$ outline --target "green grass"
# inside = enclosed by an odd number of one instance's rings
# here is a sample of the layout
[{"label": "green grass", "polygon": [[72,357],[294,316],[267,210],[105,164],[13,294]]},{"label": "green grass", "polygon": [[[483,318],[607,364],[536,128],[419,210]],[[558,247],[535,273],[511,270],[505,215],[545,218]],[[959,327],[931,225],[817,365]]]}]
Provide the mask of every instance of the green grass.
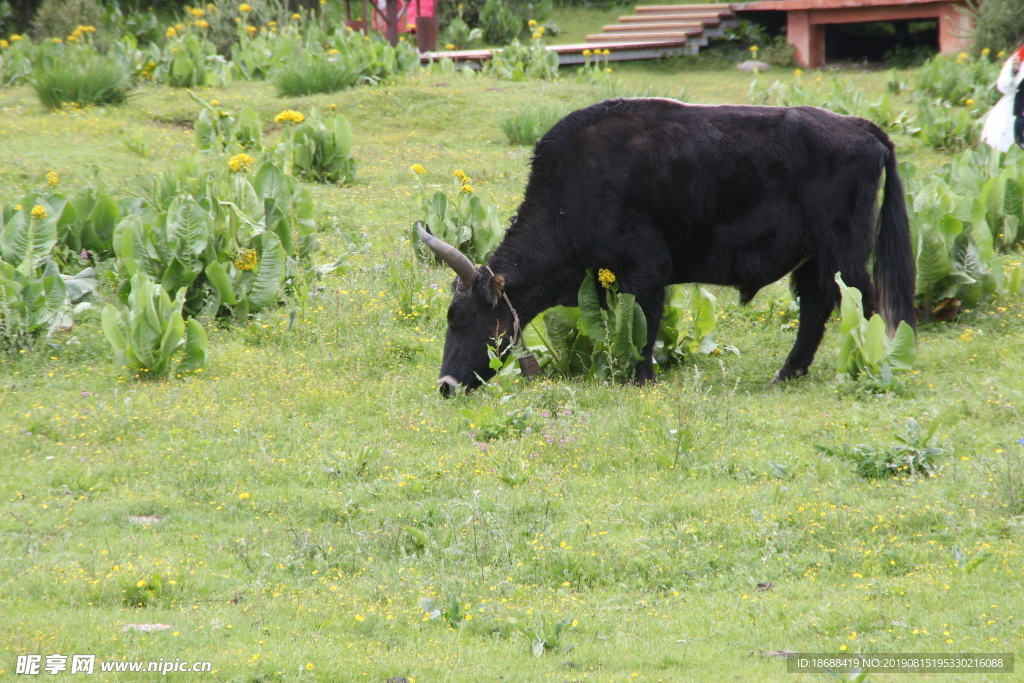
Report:
[{"label": "green grass", "polygon": [[[17,654],[96,654],[101,659],[213,661],[216,681],[380,681],[399,676],[434,682],[823,680],[821,676],[793,675],[762,651],[1020,652],[1023,490],[1024,304],[1015,297],[919,331],[919,361],[903,396],[857,397],[834,381],[838,331],[831,325],[809,376],[782,386],[768,383],[795,341],[785,282],[770,286],[744,309],[731,291],[719,288],[719,340],[743,354],[698,359],[645,389],[545,380],[443,402],[434,388],[443,345],[449,271],[423,268],[419,315],[400,317],[384,263],[412,257],[406,239],[416,214],[410,164],[424,164],[426,185],[447,186],[455,168],[470,174],[477,193],[512,214],[528,174],[528,151],[510,148],[494,121],[523,105],[579,107],[600,98],[597,87],[426,75],[383,87],[359,87],[328,96],[278,98],[269,83],[241,83],[203,94],[232,110],[249,103],[268,121],[279,111],[334,105],[350,120],[359,175],[352,187],[315,186],[323,264],[347,252],[349,270],[331,275],[290,333],[286,308],[264,312],[250,331],[210,328],[210,367],[198,379],[126,382],[114,372],[95,308],[50,345],[0,362],[0,643],[0,674],[12,674]],[[124,107],[47,114],[28,88],[0,89],[0,134],[10,161],[0,169],[1,202],[11,202],[58,170],[64,191],[87,183],[96,169],[117,196],[195,150],[188,124],[198,112],[184,92],[149,88]],[[822,455],[814,446],[868,443],[885,450],[910,416],[925,426],[939,422],[938,441],[950,451],[935,478],[863,480],[844,459]],[[634,65],[615,70],[632,88],[688,88],[694,103],[745,102],[749,76]],[[575,648],[534,657],[521,629],[541,617],[576,621],[560,640]],[[478,442],[471,417],[486,408],[527,422],[492,441]],[[442,619],[424,621],[421,597],[446,607],[453,595],[473,617],[452,630]],[[926,174],[947,158],[899,135],[896,148]],[[674,450],[670,429],[687,429],[695,445],[669,469],[654,457]],[[149,156],[134,156],[120,144],[125,128],[148,132]],[[850,74],[869,95],[884,90],[884,74]],[[122,632],[125,624],[168,623],[163,633]],[[994,554],[968,573],[966,566],[987,551]],[[269,128],[266,143],[272,149],[281,129]],[[967,560],[959,569],[954,544]]]},{"label": "green grass", "polygon": [[504,133],[510,144],[532,146],[556,123],[570,111],[565,108],[557,108],[529,106],[502,116],[498,121],[498,125]]}]

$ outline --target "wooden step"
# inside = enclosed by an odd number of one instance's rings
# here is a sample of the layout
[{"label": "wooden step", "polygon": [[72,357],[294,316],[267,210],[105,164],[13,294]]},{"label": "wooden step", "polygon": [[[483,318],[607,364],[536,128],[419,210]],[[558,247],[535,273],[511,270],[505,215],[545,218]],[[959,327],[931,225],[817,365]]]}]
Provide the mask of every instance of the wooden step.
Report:
[{"label": "wooden step", "polygon": [[715,12],[732,13],[732,6],[729,4],[699,4],[695,5],[643,5],[635,7],[636,13],[665,12],[685,12],[689,11],[708,12]]},{"label": "wooden step", "polygon": [[720,14],[709,14],[707,15],[645,15],[625,16],[619,17],[619,23],[676,22],[684,21],[688,22],[717,23],[723,19]]},{"label": "wooden step", "polygon": [[612,41],[630,40],[635,42],[668,41],[672,41],[677,40],[684,43],[688,36],[699,34],[699,30],[692,32],[653,32],[632,34],[614,35],[609,35],[599,34],[587,36],[587,43],[602,43]]},{"label": "wooden step", "polygon": [[691,30],[700,31],[704,28],[703,24],[696,22],[677,22],[673,23],[651,23],[602,26],[602,32],[606,33],[617,32],[643,32],[665,30]]}]

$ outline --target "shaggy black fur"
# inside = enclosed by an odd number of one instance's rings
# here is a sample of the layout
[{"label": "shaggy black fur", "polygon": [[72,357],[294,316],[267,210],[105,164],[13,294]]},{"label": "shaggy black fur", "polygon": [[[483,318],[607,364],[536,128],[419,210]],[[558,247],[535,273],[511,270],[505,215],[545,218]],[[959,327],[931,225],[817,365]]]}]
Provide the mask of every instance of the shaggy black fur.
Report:
[{"label": "shaggy black fur", "polygon": [[[652,354],[667,284],[693,282],[737,286],[744,304],[761,288],[790,273],[802,306],[796,343],[776,379],[805,375],[840,296],[833,277],[841,270],[845,282],[862,290],[866,315],[879,309],[892,333],[901,320],[914,324],[914,274],[906,211],[893,144],[872,122],[811,107],[699,106],[654,98],[609,100],[569,114],[537,143],[524,199],[504,239],[471,288],[457,287],[449,312],[449,325],[441,373],[472,389],[491,375],[485,346],[512,330],[511,310],[495,293],[505,291],[523,323],[553,305],[574,305],[587,267],[608,268],[617,274],[622,291],[634,294],[648,320],[648,341],[637,369],[638,381],[653,380]],[[883,169],[886,179],[880,216],[874,210]],[[865,267],[874,248],[874,283]]]}]

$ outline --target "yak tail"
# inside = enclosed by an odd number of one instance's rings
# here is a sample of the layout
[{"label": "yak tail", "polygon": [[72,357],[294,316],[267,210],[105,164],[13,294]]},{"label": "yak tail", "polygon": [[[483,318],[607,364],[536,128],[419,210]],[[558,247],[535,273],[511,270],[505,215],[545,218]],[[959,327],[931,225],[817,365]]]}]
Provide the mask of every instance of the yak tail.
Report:
[{"label": "yak tail", "polygon": [[897,168],[897,160],[894,145],[884,132],[876,128],[875,135],[889,149],[885,165],[885,179],[883,200],[880,213],[873,270],[879,312],[885,322],[889,337],[894,335],[901,321],[906,321],[912,328],[916,326],[914,301],[915,289],[914,263],[903,187]]}]

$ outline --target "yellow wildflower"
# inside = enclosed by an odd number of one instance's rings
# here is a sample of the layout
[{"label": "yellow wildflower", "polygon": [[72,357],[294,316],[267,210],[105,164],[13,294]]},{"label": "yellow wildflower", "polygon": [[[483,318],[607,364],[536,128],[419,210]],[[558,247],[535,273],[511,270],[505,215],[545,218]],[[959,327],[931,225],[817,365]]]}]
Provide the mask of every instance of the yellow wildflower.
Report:
[{"label": "yellow wildflower", "polygon": [[803,72],[800,68],[794,70],[794,76],[798,77],[802,76]]},{"label": "yellow wildflower", "polygon": [[79,37],[74,34],[73,34],[67,37],[68,42],[77,42],[78,38]]},{"label": "yellow wildflower", "polygon": [[59,180],[59,176],[56,171],[51,171],[46,175],[48,187],[54,187],[58,184]]},{"label": "yellow wildflower", "polygon": [[210,104],[215,107],[220,105],[218,100],[214,99],[215,100],[211,100]]},{"label": "yellow wildflower", "polygon": [[188,10],[190,14],[194,17],[199,18],[203,17],[205,14],[204,10],[199,8],[192,8]]},{"label": "yellow wildflower", "polygon": [[602,287],[608,289],[615,283],[617,279],[614,273],[608,269],[602,268],[598,270],[598,280]]},{"label": "yellow wildflower", "polygon": [[166,37],[171,38],[176,37],[177,33],[177,30],[172,26],[167,29],[166,33]]},{"label": "yellow wildflower", "polygon": [[327,51],[328,56],[329,55],[336,55],[340,54],[340,51],[336,49],[332,48]]},{"label": "yellow wildflower", "polygon": [[96,28],[90,25],[88,26],[80,26],[75,30],[87,33],[92,33],[96,32]]},{"label": "yellow wildflower", "polygon": [[603,55],[608,56],[611,54],[611,53],[610,49],[604,49],[603,51]]},{"label": "yellow wildflower", "polygon": [[8,41],[1,39],[0,40],[0,49],[6,49],[10,46],[9,45]]},{"label": "yellow wildflower", "polygon": [[582,53],[583,56],[585,57],[589,57],[593,54],[592,53],[589,49],[585,49]]},{"label": "yellow wildflower", "polygon": [[969,56],[966,52],[962,52],[958,54],[957,59],[960,60],[966,60],[970,57]]},{"label": "yellow wildflower", "polygon": [[333,111],[337,109],[337,105],[332,103],[332,104],[329,105],[329,108]]},{"label": "yellow wildflower", "polygon": [[990,48],[985,47],[981,52],[982,57],[987,57],[990,53],[991,52]]},{"label": "yellow wildflower", "polygon": [[14,210],[16,211],[20,211],[23,209],[22,205],[18,204],[14,206]]},{"label": "yellow wildflower", "polygon": [[546,30],[544,26],[541,26],[537,27],[537,33],[542,36],[545,32],[545,30]]},{"label": "yellow wildflower", "polygon": [[245,153],[241,153],[232,157],[228,163],[230,170],[235,173],[248,172],[254,160],[252,157]]},{"label": "yellow wildflower", "polygon": [[274,117],[275,123],[302,123],[306,117],[302,113],[290,110],[285,110]]},{"label": "yellow wildflower", "polygon": [[528,21],[528,26],[531,28],[538,26],[538,22],[532,19]]},{"label": "yellow wildflower", "polygon": [[468,183],[462,183],[460,190],[463,193],[470,194],[474,192],[474,188]]},{"label": "yellow wildflower", "polygon": [[975,103],[976,102],[972,99],[968,98],[965,102],[965,105],[968,106],[973,106]]},{"label": "yellow wildflower", "polygon": [[301,20],[302,16],[298,13],[293,13],[290,17],[294,20]]},{"label": "yellow wildflower", "polygon": [[446,50],[453,50],[455,49],[455,45],[450,43],[447,43],[445,47]]},{"label": "yellow wildflower", "polygon": [[[1002,50],[997,53],[997,59],[1001,59],[1006,56],[1006,51]],[[15,36],[12,36],[11,40],[13,41],[15,38]]]},{"label": "yellow wildflower", "polygon": [[453,172],[453,177],[459,178],[463,183],[468,182],[468,177],[463,170],[459,169]]},{"label": "yellow wildflower", "polygon": [[322,6],[326,6],[327,2],[327,0],[319,0],[319,4]]},{"label": "yellow wildflower", "polygon": [[426,172],[424,165],[418,164],[413,164],[410,168],[411,171],[419,175],[424,175]]},{"label": "yellow wildflower", "polygon": [[210,25],[208,21],[202,19],[200,20],[195,21],[195,26],[196,26],[201,29],[208,29]]},{"label": "yellow wildflower", "polygon": [[240,5],[239,6],[239,11],[244,12],[249,12],[251,9],[250,5],[244,3]]},{"label": "yellow wildflower", "polygon": [[241,271],[251,271],[255,269],[258,263],[257,252],[253,249],[245,249],[238,253],[232,260],[233,263],[236,268]]},{"label": "yellow wildflower", "polygon": [[46,219],[48,216],[46,209],[42,206],[37,204],[33,208],[31,212],[31,217],[41,220]]},{"label": "yellow wildflower", "polygon": [[752,45],[748,50],[756,56],[756,54],[759,50],[759,47],[756,45]]},{"label": "yellow wildflower", "polygon": [[62,43],[62,40],[59,38],[52,38],[52,42],[56,44],[58,44]]},{"label": "yellow wildflower", "polygon": [[15,42],[22,40],[24,38],[20,35],[18,34],[14,34],[10,36],[10,40],[12,43]]},{"label": "yellow wildflower", "polygon": [[541,38],[543,33],[537,32],[532,35],[532,38],[536,40]]},{"label": "yellow wildflower", "polygon": [[245,30],[251,35],[256,33],[258,29],[254,26],[250,25],[247,25]]},{"label": "yellow wildflower", "polygon": [[239,499],[242,500],[246,500],[250,498],[250,494],[248,492],[244,492],[239,495]]}]

